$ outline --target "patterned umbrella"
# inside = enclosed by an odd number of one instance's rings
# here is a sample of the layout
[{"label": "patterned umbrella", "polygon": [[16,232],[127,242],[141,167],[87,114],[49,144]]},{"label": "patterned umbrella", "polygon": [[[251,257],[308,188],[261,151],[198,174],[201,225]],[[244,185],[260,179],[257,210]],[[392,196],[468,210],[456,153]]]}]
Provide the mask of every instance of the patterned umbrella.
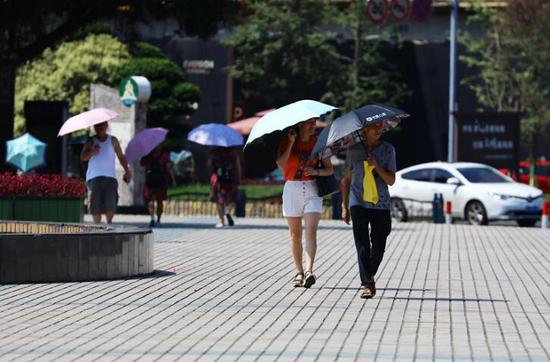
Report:
[{"label": "patterned umbrella", "polygon": [[336,119],[327,127],[320,134],[311,154],[312,156],[319,154],[322,158],[326,158],[335,154],[340,150],[362,141],[363,136],[360,130],[365,127],[380,122],[384,122],[384,131],[387,131],[397,126],[401,119],[411,116],[409,114],[399,109],[383,105],[367,105],[350,112]]}]

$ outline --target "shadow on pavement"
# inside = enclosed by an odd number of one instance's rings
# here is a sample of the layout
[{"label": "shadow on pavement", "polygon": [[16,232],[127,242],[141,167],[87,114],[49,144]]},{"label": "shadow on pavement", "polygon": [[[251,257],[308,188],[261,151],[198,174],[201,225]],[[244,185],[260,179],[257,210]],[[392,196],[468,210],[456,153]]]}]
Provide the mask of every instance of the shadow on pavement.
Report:
[{"label": "shadow on pavement", "polygon": [[405,300],[429,301],[433,301],[454,302],[499,302],[508,303],[510,300],[490,299],[468,298],[448,298],[440,297],[442,298],[430,297],[423,297],[425,298],[419,297],[383,297],[384,299]]},{"label": "shadow on pavement", "polygon": [[168,277],[176,275],[176,273],[171,271],[165,270],[159,270],[155,269],[152,273],[147,275],[135,276],[117,279],[115,280],[126,280],[145,279],[152,279]]},{"label": "shadow on pavement", "polygon": [[[428,292],[435,291],[432,289],[421,289],[401,288],[382,288],[376,287],[377,291],[388,291],[409,292]],[[355,287],[357,288],[351,287],[322,287],[321,289],[342,290],[360,290],[363,288],[359,287]]]},{"label": "shadow on pavement", "polygon": [[[86,283],[93,283],[100,282],[100,283],[116,281],[127,280],[133,280],[152,279],[168,277],[176,275],[176,273],[171,271],[163,270],[155,270],[151,274],[145,275],[139,275],[127,277],[107,279],[87,280],[81,282]],[[35,284],[42,284],[59,283],[57,282],[46,282],[42,283],[32,283]]]}]

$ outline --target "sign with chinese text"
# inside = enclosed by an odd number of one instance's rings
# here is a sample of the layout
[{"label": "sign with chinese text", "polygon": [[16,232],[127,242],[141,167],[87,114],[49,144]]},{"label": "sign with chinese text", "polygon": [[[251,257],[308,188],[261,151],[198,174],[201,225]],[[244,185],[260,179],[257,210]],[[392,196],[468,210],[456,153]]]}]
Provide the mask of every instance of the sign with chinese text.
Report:
[{"label": "sign with chinese text", "polygon": [[458,145],[457,160],[465,162],[476,162],[486,164],[496,168],[508,168],[513,170],[518,167],[519,138],[520,132],[519,124],[520,114],[516,113],[479,113],[463,114],[459,113],[456,115],[457,125],[457,137]]}]

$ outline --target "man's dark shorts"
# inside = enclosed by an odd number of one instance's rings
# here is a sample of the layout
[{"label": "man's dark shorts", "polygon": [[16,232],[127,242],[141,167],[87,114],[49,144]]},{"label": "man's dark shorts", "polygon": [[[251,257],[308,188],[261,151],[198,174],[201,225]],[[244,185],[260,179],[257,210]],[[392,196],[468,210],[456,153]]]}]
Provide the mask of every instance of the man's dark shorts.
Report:
[{"label": "man's dark shorts", "polygon": [[93,215],[97,215],[109,212],[115,212],[116,210],[118,199],[118,183],[115,178],[100,176],[92,179],[87,182],[90,191],[89,204],[89,212]]}]

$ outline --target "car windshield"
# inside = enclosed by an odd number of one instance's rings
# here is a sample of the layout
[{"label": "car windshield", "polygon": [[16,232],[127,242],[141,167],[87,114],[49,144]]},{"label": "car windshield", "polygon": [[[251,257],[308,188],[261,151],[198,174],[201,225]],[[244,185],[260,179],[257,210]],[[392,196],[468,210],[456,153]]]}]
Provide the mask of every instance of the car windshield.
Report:
[{"label": "car windshield", "polygon": [[500,173],[496,170],[486,167],[469,167],[465,168],[457,168],[458,171],[469,181],[473,183],[500,183],[511,182],[506,178]]}]

